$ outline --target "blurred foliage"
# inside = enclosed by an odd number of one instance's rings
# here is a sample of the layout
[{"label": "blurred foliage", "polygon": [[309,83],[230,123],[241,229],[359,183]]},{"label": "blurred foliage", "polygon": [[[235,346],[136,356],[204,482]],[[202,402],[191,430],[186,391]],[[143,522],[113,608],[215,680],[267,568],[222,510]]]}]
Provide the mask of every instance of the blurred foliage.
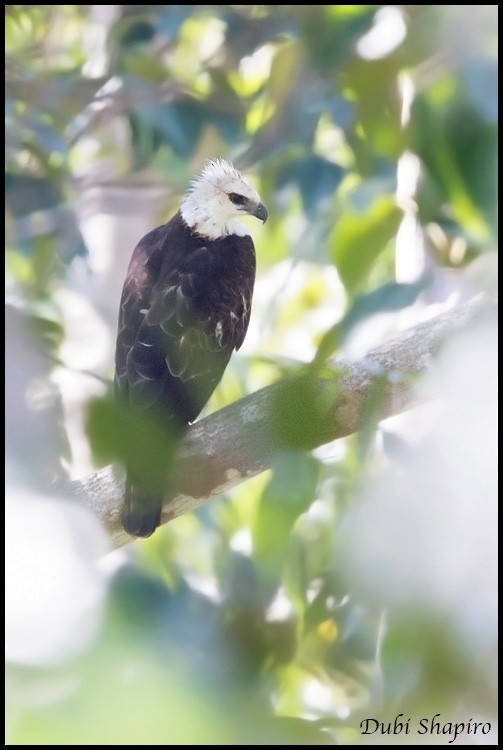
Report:
[{"label": "blurred foliage", "polygon": [[[113,339],[115,322],[100,307],[105,296],[118,308],[92,246],[101,228],[86,229],[81,197],[95,187],[133,186],[116,222],[136,212],[146,185],[168,185],[161,221],[175,211],[182,191],[207,158],[222,155],[250,174],[271,216],[265,227],[252,227],[260,267],[247,355],[235,356],[209,407],[216,409],[284,374],[302,373],[275,406],[276,426],[291,438],[270,472],[156,532],[111,579],[104,620],[92,644],[62,667],[8,666],[8,744],[358,744],[360,717],[393,712],[453,711],[482,676],[463,655],[454,622],[439,621],[436,612],[397,613],[384,636],[382,608],[354,594],[335,565],[340,519],[376,463],[378,387],[360,434],[314,454],[306,452],[321,439],[330,399],[314,389],[309,360],[321,374],[324,362],[362,330],[367,348],[378,342],[380,330],[365,327],[387,314],[387,333],[397,330],[403,309],[445,301],[450,294],[492,289],[496,225],[496,6],[198,6],[10,6],[6,6],[6,280],[8,305],[27,320],[45,354],[46,381],[57,368],[89,370],[110,381],[113,355],[96,367],[79,338],[92,322],[89,311],[77,323],[78,364],[62,351],[77,335],[65,323],[77,299],[61,293],[68,289],[89,299]],[[105,401],[91,413],[89,438],[96,458],[104,464],[116,454],[116,422]],[[16,445],[32,430],[25,413],[16,428]],[[14,364],[6,374],[21,388],[31,371],[23,358],[24,378],[19,381]],[[491,689],[482,690],[479,710],[492,712]],[[114,248],[129,257],[136,240],[128,224],[129,246]],[[18,338],[17,328],[7,324],[7,344]],[[30,475],[29,461],[21,454],[25,474]]]}]

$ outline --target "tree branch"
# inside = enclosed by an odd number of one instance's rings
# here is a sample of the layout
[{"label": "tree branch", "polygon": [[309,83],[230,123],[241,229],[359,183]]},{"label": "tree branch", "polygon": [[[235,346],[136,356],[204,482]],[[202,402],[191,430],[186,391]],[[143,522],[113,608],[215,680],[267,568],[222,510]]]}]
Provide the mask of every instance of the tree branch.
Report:
[{"label": "tree branch", "polygon": [[[293,417],[304,404],[296,403],[295,377],[288,377],[250,395],[205,418],[191,426],[181,448],[178,460],[176,485],[180,488],[177,495],[166,500],[163,515],[163,523],[195,509],[210,499],[269,468],[275,456],[285,448],[285,432],[279,428],[274,418],[274,406],[285,393]],[[304,448],[312,448],[356,432],[361,424],[366,400],[371,397],[376,384],[380,383],[378,419],[382,419],[408,410],[419,402],[419,397],[411,382],[411,376],[427,371],[438,348],[447,337],[464,328],[471,320],[495,308],[486,295],[480,295],[468,303],[405,331],[397,337],[373,350],[362,359],[354,363],[330,362],[334,377],[323,377],[316,381],[316,392],[332,396],[328,401],[322,429],[315,432],[316,437]],[[110,466],[84,479],[66,483],[58,488],[93,511],[104,523],[116,548],[132,539],[122,529],[120,518],[124,485],[118,469]]]}]

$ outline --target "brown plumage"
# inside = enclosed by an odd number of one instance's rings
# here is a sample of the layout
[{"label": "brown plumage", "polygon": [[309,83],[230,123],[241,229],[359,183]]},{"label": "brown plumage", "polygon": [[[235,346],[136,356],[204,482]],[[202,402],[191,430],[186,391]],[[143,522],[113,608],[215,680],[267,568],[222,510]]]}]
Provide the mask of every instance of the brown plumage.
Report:
[{"label": "brown plumage", "polygon": [[138,417],[138,429],[148,437],[149,426],[155,424],[164,430],[165,440],[154,440],[147,450],[155,452],[153,463],[161,468],[153,477],[129,464],[122,523],[129,534],[148,537],[160,523],[163,491],[169,484],[168,448],[181,437],[189,424],[197,417],[218,384],[233,352],[242,346],[249,323],[255,274],[255,253],[252,239],[235,218],[242,213],[252,214],[265,221],[267,214],[257,194],[245,179],[227,163],[219,161],[210,163],[184,200],[180,211],[166,224],[153,230],[140,241],[133,254],[125,282],[120,305],[116,355],[115,393],[119,403],[134,410]]}]

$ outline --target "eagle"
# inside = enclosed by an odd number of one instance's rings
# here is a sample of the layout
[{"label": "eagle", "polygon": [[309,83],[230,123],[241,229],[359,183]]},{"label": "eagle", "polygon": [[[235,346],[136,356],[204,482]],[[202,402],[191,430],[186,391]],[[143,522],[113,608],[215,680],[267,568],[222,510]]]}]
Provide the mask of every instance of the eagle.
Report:
[{"label": "eagle", "polygon": [[268,214],[256,190],[233,165],[220,158],[207,163],[202,172],[191,184],[177,212],[167,223],[152,230],[139,241],[132,255],[121,296],[115,362],[115,397],[118,404],[135,415],[135,430],[146,435],[153,424],[161,428],[148,446],[152,466],[165,467],[151,477],[131,459],[126,461],[127,476],[122,517],[123,528],[132,536],[149,537],[160,524],[163,496],[167,486],[169,464],[167,446],[180,438],[202,410],[221,379],[233,351],[241,347],[249,324],[256,266],[254,243],[247,228],[239,219],[244,215],[251,215],[265,222]]}]

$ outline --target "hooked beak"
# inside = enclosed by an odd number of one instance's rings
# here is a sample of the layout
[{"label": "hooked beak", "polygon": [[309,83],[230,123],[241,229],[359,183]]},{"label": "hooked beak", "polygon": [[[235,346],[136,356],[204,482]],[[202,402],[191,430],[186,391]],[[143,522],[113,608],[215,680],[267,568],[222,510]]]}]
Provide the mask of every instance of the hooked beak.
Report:
[{"label": "hooked beak", "polygon": [[265,207],[262,203],[259,203],[254,209],[251,213],[251,214],[259,219],[264,223],[265,223],[268,217],[268,213]]}]

